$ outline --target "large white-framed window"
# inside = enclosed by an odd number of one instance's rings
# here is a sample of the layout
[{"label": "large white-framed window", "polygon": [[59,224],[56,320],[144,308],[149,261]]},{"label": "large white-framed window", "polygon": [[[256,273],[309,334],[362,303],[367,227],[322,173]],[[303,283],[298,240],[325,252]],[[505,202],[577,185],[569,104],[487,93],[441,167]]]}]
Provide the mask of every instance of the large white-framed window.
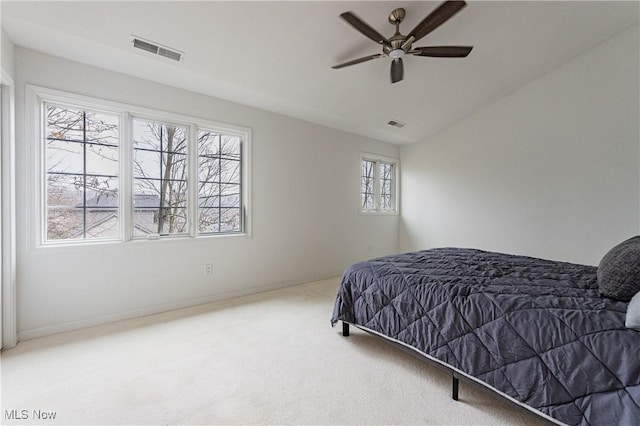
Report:
[{"label": "large white-framed window", "polygon": [[229,235],[249,235],[249,185],[251,129],[241,127],[28,85],[27,90],[27,104],[33,106],[33,117],[26,127],[33,132],[27,138],[33,141],[31,154],[34,170],[30,184],[37,195],[33,200],[34,243],[36,247],[136,240]]},{"label": "large white-framed window", "polygon": [[360,176],[361,180],[360,191],[360,212],[366,214],[398,214],[398,193],[399,189],[398,174],[399,161],[396,159],[370,154],[362,154],[360,164]]}]

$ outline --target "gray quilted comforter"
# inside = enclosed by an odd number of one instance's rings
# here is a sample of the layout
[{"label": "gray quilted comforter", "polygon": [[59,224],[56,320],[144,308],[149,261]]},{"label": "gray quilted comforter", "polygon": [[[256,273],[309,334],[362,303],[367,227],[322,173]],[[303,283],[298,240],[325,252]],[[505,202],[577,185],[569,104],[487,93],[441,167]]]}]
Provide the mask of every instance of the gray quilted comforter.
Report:
[{"label": "gray quilted comforter", "polygon": [[346,270],[335,303],[332,324],[340,320],[363,327],[405,344],[478,380],[524,404],[561,422],[572,425],[640,425],[640,332],[624,328],[627,303],[599,297],[595,267],[467,249],[441,248],[385,257],[354,264]]}]

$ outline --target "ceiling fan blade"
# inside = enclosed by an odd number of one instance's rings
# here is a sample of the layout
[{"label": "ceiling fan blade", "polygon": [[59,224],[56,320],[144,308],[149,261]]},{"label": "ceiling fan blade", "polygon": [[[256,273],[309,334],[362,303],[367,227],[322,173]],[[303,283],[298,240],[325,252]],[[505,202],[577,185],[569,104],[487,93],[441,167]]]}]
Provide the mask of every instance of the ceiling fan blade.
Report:
[{"label": "ceiling fan blade", "polygon": [[397,58],[395,59],[394,59],[391,65],[391,83],[395,83],[402,80],[403,78],[403,63],[402,58]]},{"label": "ceiling fan blade", "polygon": [[473,46],[434,46],[432,47],[416,47],[412,49],[409,53],[415,56],[440,57],[467,57],[473,48]]},{"label": "ceiling fan blade", "polygon": [[349,66],[357,64],[364,62],[384,56],[383,54],[376,54],[368,56],[352,60],[347,62],[332,66],[331,68],[334,69],[338,69]]},{"label": "ceiling fan blade", "polygon": [[459,11],[466,6],[466,1],[446,1],[424,19],[409,33],[407,37],[414,37],[416,42],[437,28],[453,16]]},{"label": "ceiling fan blade", "polygon": [[340,16],[358,31],[370,39],[380,44],[385,45],[390,45],[389,41],[383,36],[378,32],[362,20],[352,12],[348,11],[341,14]]}]

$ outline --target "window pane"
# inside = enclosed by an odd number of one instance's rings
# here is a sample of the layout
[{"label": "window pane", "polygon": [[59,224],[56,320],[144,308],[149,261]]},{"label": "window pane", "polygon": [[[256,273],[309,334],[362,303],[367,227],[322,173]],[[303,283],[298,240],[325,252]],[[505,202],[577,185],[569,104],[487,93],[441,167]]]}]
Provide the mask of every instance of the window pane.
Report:
[{"label": "window pane", "polygon": [[157,200],[156,206],[160,206],[160,197],[161,179],[150,179],[134,178],[134,206],[138,205],[138,202],[142,200],[145,204],[149,201],[150,197]]},{"label": "window pane", "polygon": [[240,162],[232,160],[220,160],[220,181],[223,182],[235,183],[240,184]]},{"label": "window pane", "polygon": [[118,205],[118,178],[112,177],[102,177],[86,176],[86,186],[85,190],[86,196],[86,207],[90,210],[96,210],[108,209],[110,210],[117,209]]},{"label": "window pane", "polygon": [[165,208],[159,213],[158,220],[160,234],[173,234],[186,232],[187,214],[187,209],[186,208]]},{"label": "window pane", "polygon": [[86,144],[86,163],[87,173],[91,174],[111,176],[118,176],[118,147],[90,144]]},{"label": "window pane", "polygon": [[186,176],[186,155],[174,153],[168,153],[164,152],[166,153],[162,153],[162,160],[163,178],[169,179],[180,180],[184,179]]},{"label": "window pane", "polygon": [[221,138],[221,154],[223,158],[230,159],[240,160],[240,138],[236,136],[222,135]]},{"label": "window pane", "polygon": [[49,104],[45,105],[46,136],[48,140],[56,139],[63,140],[85,142],[84,131],[84,112],[73,108]]},{"label": "window pane", "polygon": [[88,238],[108,238],[117,239],[119,236],[119,220],[117,210],[109,211],[105,210],[98,212],[90,212],[87,216],[87,222],[88,224],[86,232]]},{"label": "window pane", "polygon": [[178,153],[186,155],[188,128],[182,127],[170,125],[163,125],[161,129],[162,135],[163,151],[173,153]]},{"label": "window pane", "polygon": [[119,116],[89,111],[47,103],[44,107],[45,118],[46,198],[46,206],[47,240],[75,240],[115,238],[119,237],[118,154]]},{"label": "window pane", "polygon": [[47,140],[47,144],[46,148],[47,152],[46,159],[48,172],[63,173],[73,173],[82,174],[83,170],[83,144],[81,143],[56,140]]},{"label": "window pane", "polygon": [[134,149],[147,149],[153,151],[160,151],[160,140],[161,140],[159,132],[162,126],[158,126],[157,123],[150,121],[139,119],[134,119],[132,124],[133,128]]},{"label": "window pane", "polygon": [[374,196],[374,180],[375,162],[366,160],[363,160],[362,163],[361,186],[361,200],[362,210],[371,210],[375,209]]},{"label": "window pane", "polygon": [[87,225],[86,230],[87,238],[119,238],[118,195],[118,178],[112,177],[94,177],[88,176],[86,191],[87,196],[86,205],[86,221]]},{"label": "window pane", "polygon": [[152,208],[139,208],[134,208],[134,223],[133,236],[144,236],[152,234],[159,234],[158,223],[158,213],[159,209],[158,207]]},{"label": "window pane", "polygon": [[83,229],[84,217],[82,209],[70,208],[47,208],[47,240],[83,239]]},{"label": "window pane", "polygon": [[385,163],[380,163],[380,176],[381,198],[381,206],[380,206],[382,210],[393,210],[392,199],[393,166],[393,164]]},{"label": "window pane", "polygon": [[222,209],[212,208],[199,209],[199,225],[198,229],[199,233],[220,233],[241,232],[241,210],[238,208],[224,208]]},{"label": "window pane", "polygon": [[236,232],[240,231],[240,226],[241,222],[240,217],[240,209],[235,208],[231,209],[221,209],[221,213],[220,232]]},{"label": "window pane", "polygon": [[119,140],[118,117],[98,113],[86,112],[86,140],[96,143],[117,146]]},{"label": "window pane", "polygon": [[199,183],[198,204],[199,208],[198,217],[198,233],[207,233],[242,232],[241,209],[242,209],[241,162],[241,137],[200,129],[198,135],[199,144],[198,173]]},{"label": "window pane", "polygon": [[215,233],[220,232],[220,225],[219,227],[220,219],[220,209],[216,208],[200,208],[198,218],[198,233]]},{"label": "window pane", "polygon": [[161,188],[161,205],[165,207],[171,207],[186,206],[187,194],[186,189],[187,185],[187,181],[163,181],[163,184]]},{"label": "window pane", "polygon": [[215,132],[203,130],[200,130],[198,138],[199,140],[199,147],[198,145],[199,156],[219,156],[220,148],[220,135]]},{"label": "window pane", "polygon": [[150,234],[173,234],[187,232],[187,178],[187,151],[188,129],[184,127],[146,120],[133,119],[134,154],[134,236],[142,236]]},{"label": "window pane", "polygon": [[199,207],[219,207],[219,203],[220,185],[216,183],[200,182],[199,193]]},{"label": "window pane", "polygon": [[200,182],[208,182],[219,181],[220,169],[220,161],[219,157],[211,157],[208,155],[206,156],[199,156],[198,161],[198,178]]},{"label": "window pane", "polygon": [[134,149],[134,176],[136,177],[149,178],[159,176],[161,172],[160,161],[161,156],[160,152],[154,151],[150,151],[139,149]]},{"label": "window pane", "polygon": [[231,195],[221,196],[220,199],[220,206],[223,207],[239,207],[239,194],[234,194],[236,195]]},{"label": "window pane", "polygon": [[65,207],[82,208],[84,193],[84,180],[83,176],[65,175],[67,174],[47,174],[47,206],[52,207]]},{"label": "window pane", "polygon": [[216,195],[212,196],[204,197],[199,197],[199,205],[197,205],[201,208],[207,208],[220,207],[220,196]]}]

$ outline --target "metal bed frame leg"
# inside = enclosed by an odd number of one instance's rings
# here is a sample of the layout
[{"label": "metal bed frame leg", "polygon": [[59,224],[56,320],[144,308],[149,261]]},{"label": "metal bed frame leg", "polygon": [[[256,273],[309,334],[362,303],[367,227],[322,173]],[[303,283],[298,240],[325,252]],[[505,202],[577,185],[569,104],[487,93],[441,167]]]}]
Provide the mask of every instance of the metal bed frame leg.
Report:
[{"label": "metal bed frame leg", "polygon": [[452,386],[452,400],[458,401],[459,380],[459,379],[453,375],[452,378],[453,379]]},{"label": "metal bed frame leg", "polygon": [[349,336],[349,324],[345,322],[342,322],[342,333],[345,337]]}]

